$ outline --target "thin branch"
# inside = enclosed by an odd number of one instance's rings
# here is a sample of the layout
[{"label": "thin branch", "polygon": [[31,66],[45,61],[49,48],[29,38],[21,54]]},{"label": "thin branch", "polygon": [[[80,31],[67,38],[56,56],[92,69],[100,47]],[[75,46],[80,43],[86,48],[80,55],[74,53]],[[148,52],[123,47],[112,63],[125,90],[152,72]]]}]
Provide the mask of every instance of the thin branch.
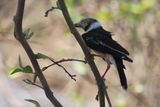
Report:
[{"label": "thin branch", "polygon": [[55,9],[60,9],[58,7],[54,7],[52,6],[51,8],[46,11],[44,16],[47,17],[48,17],[49,12],[53,11]]},{"label": "thin branch", "polygon": [[105,92],[105,95],[108,102],[109,107],[112,107],[112,105],[108,94],[106,90]]},{"label": "thin branch", "polygon": [[43,87],[39,85],[34,82],[30,81],[32,80],[26,79],[22,81],[28,84],[36,86],[42,89],[45,89]]},{"label": "thin branch", "polygon": [[99,92],[100,106],[101,107],[105,107],[105,93],[107,93],[107,91],[105,89],[105,85],[103,79],[102,79],[100,74],[93,60],[93,58],[90,53],[86,45],[82,39],[82,38],[77,30],[76,30],[70,17],[66,6],[64,0],[58,0],[59,5],[62,11],[64,17],[69,27],[71,32],[74,36],[81,47],[85,56],[86,59],[95,77],[97,84]]},{"label": "thin branch", "polygon": [[25,4],[25,0],[18,0],[18,5],[16,14],[14,18],[15,25],[14,30],[14,35],[16,39],[20,42],[27,54],[33,66],[34,70],[38,77],[43,87],[45,93],[48,98],[51,102],[51,103],[57,107],[62,107],[62,106],[59,102],[54,96],[53,93],[50,88],[43,74],[37,61],[34,53],[28,43],[24,37],[24,35],[22,31],[22,24],[24,9]]},{"label": "thin branch", "polygon": [[42,71],[44,71],[50,67],[56,64],[62,63],[65,62],[74,61],[81,62],[86,64],[87,62],[83,60],[75,59],[62,59],[58,61],[55,61],[51,64],[42,68]]},{"label": "thin branch", "polygon": [[[77,80],[73,77],[76,77],[76,75],[72,75],[64,68],[66,67],[64,67],[60,64],[56,62],[52,59],[50,58],[51,61],[55,64],[62,68],[71,78],[72,79],[75,81]],[[62,62],[62,61],[61,60],[61,62]]]}]

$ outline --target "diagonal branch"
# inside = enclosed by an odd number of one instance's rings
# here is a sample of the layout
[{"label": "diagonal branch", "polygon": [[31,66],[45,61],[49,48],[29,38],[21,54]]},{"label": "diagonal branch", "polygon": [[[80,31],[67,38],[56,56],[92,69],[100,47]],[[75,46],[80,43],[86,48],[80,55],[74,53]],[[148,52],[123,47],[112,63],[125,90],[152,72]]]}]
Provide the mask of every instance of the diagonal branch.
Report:
[{"label": "diagonal branch", "polygon": [[42,71],[44,71],[50,67],[57,64],[64,62],[73,61],[81,62],[86,64],[86,61],[77,59],[62,59],[58,61],[54,61],[54,63],[52,60],[53,63],[49,65],[42,68]]},{"label": "diagonal branch", "polygon": [[32,82],[32,81],[28,79],[25,79],[22,81],[28,84],[36,86],[42,89],[45,89],[43,87],[39,85],[34,82]]},{"label": "diagonal branch", "polygon": [[[71,32],[74,36],[81,47],[85,56],[86,59],[93,73],[96,80],[99,92],[100,106],[101,107],[105,107],[105,94],[107,94],[108,95],[106,90],[104,82],[100,75],[100,74],[93,60],[93,58],[90,53],[86,45],[82,39],[82,38],[77,30],[76,30],[70,17],[66,6],[64,0],[58,0],[58,1],[60,8],[61,9],[65,19],[68,25]],[[108,105],[111,107],[112,107],[112,105]],[[107,101],[110,102],[110,101],[111,100]]]},{"label": "diagonal branch", "polygon": [[24,10],[25,4],[25,0],[18,0],[18,5],[16,14],[14,18],[15,27],[14,28],[14,35],[16,39],[20,42],[27,54],[32,64],[36,74],[37,74],[40,81],[42,85],[46,95],[53,105],[57,107],[62,107],[62,106],[59,102],[54,96],[53,93],[50,88],[41,70],[39,65],[33,52],[31,48],[28,43],[24,37],[24,35],[22,31],[22,23]]},{"label": "diagonal branch", "polygon": [[76,77],[76,75],[72,75],[67,71],[65,67],[58,63],[57,63],[52,59],[50,59],[52,62],[62,68],[71,78],[72,79],[75,81],[77,80],[73,77]]}]

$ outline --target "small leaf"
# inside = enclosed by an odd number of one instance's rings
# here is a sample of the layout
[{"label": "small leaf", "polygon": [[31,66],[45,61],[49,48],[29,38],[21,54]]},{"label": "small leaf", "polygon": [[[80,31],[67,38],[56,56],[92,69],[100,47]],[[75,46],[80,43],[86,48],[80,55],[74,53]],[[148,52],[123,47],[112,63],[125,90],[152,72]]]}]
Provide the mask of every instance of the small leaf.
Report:
[{"label": "small leaf", "polygon": [[27,40],[31,38],[33,36],[34,32],[30,32],[29,34],[24,37],[27,39]]},{"label": "small leaf", "polygon": [[21,58],[21,56],[18,57],[19,63],[20,68],[24,67],[23,66]]},{"label": "small leaf", "polygon": [[27,65],[27,66],[23,68],[23,72],[26,73],[33,73],[33,71],[31,67],[32,66]]},{"label": "small leaf", "polygon": [[24,33],[27,34],[30,32],[30,28],[29,28],[25,30]]},{"label": "small leaf", "polygon": [[11,75],[19,72],[26,73],[33,73],[33,72],[32,68],[28,65],[26,67],[16,68],[12,73],[11,71]]},{"label": "small leaf", "polygon": [[30,99],[26,99],[24,100],[32,103],[35,104],[36,107],[41,107],[41,106],[38,101]]},{"label": "small leaf", "polygon": [[23,72],[23,69],[19,68],[16,68],[13,72],[12,71],[10,75],[14,74],[18,72]]},{"label": "small leaf", "polygon": [[29,27],[28,29],[24,31],[25,36],[25,40],[26,38],[27,40],[31,38],[33,36],[34,32],[31,32]]},{"label": "small leaf", "polygon": [[36,58],[39,59],[51,59],[51,58],[43,54],[39,53],[37,55],[36,53]]},{"label": "small leaf", "polygon": [[33,71],[31,67],[32,66],[26,65],[28,66],[23,67],[22,61],[20,55],[18,59],[19,61],[19,68],[15,68],[13,71],[12,73],[11,71],[11,75],[19,72],[26,73],[33,73]]}]

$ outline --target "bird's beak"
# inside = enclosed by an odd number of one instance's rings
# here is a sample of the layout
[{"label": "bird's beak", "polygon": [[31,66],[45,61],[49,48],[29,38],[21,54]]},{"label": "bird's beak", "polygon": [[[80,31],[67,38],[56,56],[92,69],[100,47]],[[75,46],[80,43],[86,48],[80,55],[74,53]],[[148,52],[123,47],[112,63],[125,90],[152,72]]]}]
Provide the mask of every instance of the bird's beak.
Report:
[{"label": "bird's beak", "polygon": [[75,23],[74,26],[77,27],[82,28],[83,27],[81,23]]}]

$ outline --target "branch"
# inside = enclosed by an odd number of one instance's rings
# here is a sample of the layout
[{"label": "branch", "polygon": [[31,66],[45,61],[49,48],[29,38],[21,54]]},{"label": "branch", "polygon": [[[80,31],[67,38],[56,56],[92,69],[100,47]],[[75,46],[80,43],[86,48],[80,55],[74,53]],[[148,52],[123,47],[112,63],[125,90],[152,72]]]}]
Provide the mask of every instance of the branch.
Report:
[{"label": "branch", "polygon": [[[105,94],[107,94],[108,96],[106,89],[105,90],[105,85],[103,79],[102,79],[100,74],[93,60],[93,58],[90,53],[86,45],[82,39],[82,38],[77,30],[76,30],[70,17],[66,6],[64,0],[58,0],[58,1],[60,8],[61,9],[65,19],[68,25],[71,32],[74,36],[81,47],[82,49],[86,59],[93,73],[96,80],[97,86],[98,86],[99,94],[100,103],[100,107],[105,107]],[[109,106],[111,107],[111,105]]]},{"label": "branch", "polygon": [[36,86],[42,89],[45,89],[43,87],[39,85],[34,82],[30,81],[32,80],[26,79],[22,81],[28,84]]},{"label": "branch", "polygon": [[56,64],[62,63],[63,62],[74,61],[81,62],[86,64],[87,62],[83,60],[75,59],[62,59],[58,61],[54,61],[54,63],[52,60],[53,63],[47,66],[42,68],[42,71],[44,71],[50,67]]},{"label": "branch", "polygon": [[60,9],[57,7],[52,7],[46,11],[44,16],[47,17],[48,17],[49,12],[53,11],[55,9]]},{"label": "branch", "polygon": [[62,68],[71,78],[72,79],[75,81],[77,80],[74,78],[76,75],[72,75],[64,68],[66,67],[64,67],[58,63],[57,63],[52,59],[50,59],[52,62]]},{"label": "branch", "polygon": [[22,24],[24,9],[25,4],[25,0],[18,0],[18,5],[16,14],[14,18],[15,27],[14,28],[14,35],[16,39],[20,42],[27,54],[32,64],[36,74],[37,74],[40,81],[42,85],[46,95],[51,102],[51,103],[57,107],[62,107],[62,106],[59,102],[54,96],[53,93],[50,88],[43,74],[42,73],[42,72],[39,65],[33,52],[31,48],[28,43],[24,37],[24,35],[22,31]]}]

